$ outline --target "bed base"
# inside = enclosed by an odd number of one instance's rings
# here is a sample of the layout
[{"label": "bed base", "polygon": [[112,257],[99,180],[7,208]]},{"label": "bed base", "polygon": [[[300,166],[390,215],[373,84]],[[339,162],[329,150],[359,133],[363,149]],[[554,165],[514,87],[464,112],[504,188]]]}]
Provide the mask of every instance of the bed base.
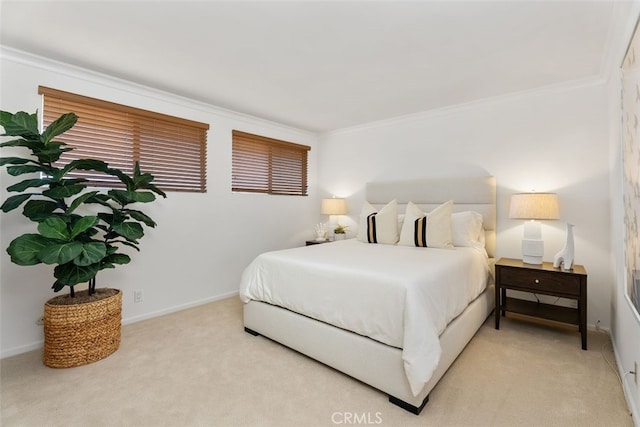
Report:
[{"label": "bed base", "polygon": [[[398,406],[418,416],[422,410],[427,404],[429,399],[429,394],[425,397],[421,405],[417,407],[401,400],[393,396],[389,395],[389,402]],[[245,326],[244,331],[254,336],[260,336],[261,334]],[[270,339],[268,336],[264,338]]]},{"label": "bed base", "polygon": [[466,308],[464,312],[451,322],[440,337],[442,352],[440,362],[431,378],[417,396],[413,396],[405,375],[401,349],[396,348],[340,328],[315,320],[280,307],[257,301],[251,301],[244,305],[244,321],[245,331],[253,335],[260,335],[282,344],[365,383],[388,394],[390,402],[418,416],[428,401],[430,392],[481,326],[494,308],[494,288],[492,284]]}]

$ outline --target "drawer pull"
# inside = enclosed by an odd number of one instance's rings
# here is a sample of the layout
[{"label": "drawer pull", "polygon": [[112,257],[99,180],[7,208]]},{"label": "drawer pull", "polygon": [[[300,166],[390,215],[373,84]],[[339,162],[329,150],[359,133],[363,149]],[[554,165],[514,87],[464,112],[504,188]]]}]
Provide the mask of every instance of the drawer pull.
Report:
[{"label": "drawer pull", "polygon": [[539,279],[535,279],[534,281],[537,285],[538,284],[540,283]]}]

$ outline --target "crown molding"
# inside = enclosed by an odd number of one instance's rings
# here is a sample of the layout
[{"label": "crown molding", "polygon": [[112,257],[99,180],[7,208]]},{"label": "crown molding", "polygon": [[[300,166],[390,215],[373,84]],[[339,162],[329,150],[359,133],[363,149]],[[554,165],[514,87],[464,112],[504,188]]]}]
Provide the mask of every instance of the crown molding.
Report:
[{"label": "crown molding", "polygon": [[595,76],[559,83],[497,96],[484,98],[468,102],[410,114],[391,118],[326,132],[319,134],[323,138],[343,134],[408,123],[445,117],[475,109],[529,97],[534,97],[546,94],[561,93],[578,89],[592,87],[604,84],[608,80],[601,75],[595,75]]},{"label": "crown molding", "polygon": [[614,3],[608,32],[598,74],[588,77],[516,92],[476,100],[468,102],[381,120],[325,132],[320,134],[322,138],[366,130],[443,117],[478,108],[511,101],[528,97],[533,97],[545,94],[558,93],[606,84],[619,67],[620,60],[625,53],[620,50],[625,48],[630,38],[633,27],[638,19],[640,6],[639,2],[620,1]]},{"label": "crown molding", "polygon": [[0,45],[0,59],[36,68],[98,85],[138,96],[142,96],[163,102],[198,111],[253,125],[263,125],[277,128],[284,131],[292,132],[309,137],[316,138],[317,133],[243,113],[227,109],[179,95],[116,77],[35,54],[2,45]]}]

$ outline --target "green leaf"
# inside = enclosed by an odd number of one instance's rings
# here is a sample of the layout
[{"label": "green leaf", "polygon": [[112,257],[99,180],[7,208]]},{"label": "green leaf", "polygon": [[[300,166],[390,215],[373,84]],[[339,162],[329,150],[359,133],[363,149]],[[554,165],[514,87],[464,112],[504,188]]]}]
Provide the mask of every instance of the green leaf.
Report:
[{"label": "green leaf", "polygon": [[96,276],[100,268],[98,263],[87,266],[79,266],[71,262],[57,266],[54,270],[54,276],[60,284],[71,286],[81,283],[87,282],[91,279]]},{"label": "green leaf", "polygon": [[143,227],[138,223],[134,222],[122,222],[124,223],[114,224],[112,227],[113,230],[121,236],[125,238],[130,241],[135,241],[144,235]]},{"label": "green leaf", "polygon": [[71,231],[70,238],[75,238],[75,237],[91,228],[97,224],[99,220],[97,216],[86,216],[88,217],[83,217],[73,224]]},{"label": "green leaf", "polygon": [[12,241],[7,249],[7,253],[11,256],[11,261],[16,264],[24,266],[39,264],[41,262],[38,256],[39,252],[50,244],[50,240],[38,234],[25,234],[18,237]]},{"label": "green leaf", "polygon": [[153,181],[154,177],[151,173],[141,173],[139,166],[139,162],[136,162],[134,169],[134,174],[133,178],[136,188],[144,188],[142,187],[149,184]]},{"label": "green leaf", "polygon": [[76,169],[83,170],[93,170],[101,172],[105,172],[108,168],[108,164],[104,161],[92,159],[80,159],[69,162],[61,171],[62,175],[65,175],[69,172]]},{"label": "green leaf", "polygon": [[58,280],[56,280],[52,286],[52,288],[54,292],[58,292],[64,288],[65,284],[62,283]]},{"label": "green leaf", "polygon": [[135,244],[130,242],[124,241],[117,241],[117,243],[124,245],[129,246],[133,248],[139,252],[140,251],[139,247]]},{"label": "green leaf", "polygon": [[41,221],[51,216],[51,213],[57,209],[58,205],[48,200],[29,200],[22,211],[22,214],[28,218],[32,221]]},{"label": "green leaf", "polygon": [[67,214],[72,212],[78,207],[82,204],[89,199],[93,198],[93,197],[100,192],[97,191],[94,191],[83,194],[72,201],[72,202],[67,210]]},{"label": "green leaf", "polygon": [[58,161],[63,153],[68,151],[72,151],[72,148],[63,148],[63,143],[56,142],[52,142],[46,147],[50,147],[48,149],[44,149],[34,150],[34,154],[38,157],[38,160],[42,163],[52,163]]},{"label": "green leaf", "polygon": [[117,201],[123,205],[139,202],[142,203],[146,203],[151,202],[155,200],[155,196],[153,193],[145,191],[145,192],[134,191],[116,190],[111,190],[107,193]]},{"label": "green leaf", "polygon": [[94,228],[90,228],[92,229],[89,229],[84,233],[88,236],[86,237],[91,237],[95,235],[99,232],[98,229]]},{"label": "green leaf", "polygon": [[46,178],[41,179],[28,179],[7,187],[7,191],[14,192],[21,192],[29,188],[38,187],[46,185],[50,183],[52,179]]},{"label": "green leaf", "polygon": [[46,219],[38,225],[38,232],[42,235],[49,238],[62,240],[67,241],[71,238],[67,227],[67,223],[60,218],[56,217],[51,217]]},{"label": "green leaf", "polygon": [[15,209],[21,205],[24,201],[30,198],[34,194],[21,194],[19,195],[12,196],[6,199],[0,208],[4,212],[8,212]]},{"label": "green leaf", "polygon": [[21,165],[17,166],[7,166],[7,173],[13,176],[17,176],[28,173],[47,172],[45,167],[38,165]]},{"label": "green leaf", "polygon": [[32,160],[16,157],[3,157],[5,158],[0,158],[0,166],[3,166],[7,164],[14,164],[12,165],[20,164],[24,164],[29,162]]},{"label": "green leaf", "polygon": [[137,161],[134,170],[134,190],[145,189],[150,190],[166,199],[166,194],[152,183],[154,179],[153,175],[149,173],[141,173],[139,168],[139,164]]},{"label": "green leaf", "polygon": [[114,200],[122,205],[127,205],[125,204],[133,203],[134,201],[131,197],[132,192],[124,190],[110,190],[107,194]]},{"label": "green leaf", "polygon": [[85,186],[84,184],[87,180],[88,179],[82,178],[69,178],[65,177],[62,179],[64,177],[59,176],[54,176],[54,181],[58,182],[62,182],[64,186],[68,186],[78,184]]},{"label": "green leaf", "polygon": [[124,212],[129,215],[133,218],[141,222],[150,227],[155,227],[156,223],[148,216],[142,212],[135,210],[126,209]]},{"label": "green leaf", "polygon": [[53,244],[45,247],[38,253],[38,257],[44,264],[64,264],[73,260],[80,255],[83,247],[82,243],[73,241],[75,242],[68,242]]},{"label": "green leaf", "polygon": [[13,115],[12,113],[5,111],[0,111],[0,125],[4,127],[9,123],[12,121]]},{"label": "green leaf", "polygon": [[85,203],[90,204],[99,204],[109,208],[114,209],[109,203],[111,199],[108,195],[104,194],[96,194],[95,196],[86,200]]},{"label": "green leaf", "polygon": [[127,175],[122,171],[117,169],[113,169],[109,168],[104,172],[110,175],[115,176],[126,186],[127,190],[132,190],[136,187],[135,186],[133,179]]},{"label": "green leaf", "polygon": [[42,134],[42,141],[47,144],[55,137],[62,134],[73,127],[76,123],[78,119],[77,115],[73,113],[68,113],[62,115],[48,126]]},{"label": "green leaf", "polygon": [[151,192],[147,191],[143,192],[137,191],[139,192],[135,192],[135,200],[136,202],[145,203],[151,202],[155,200],[156,199],[155,195]]},{"label": "green leaf", "polygon": [[61,200],[67,197],[69,197],[79,193],[86,187],[80,184],[75,185],[69,185],[65,186],[57,187],[44,191],[42,194],[53,199],[57,200]]},{"label": "green leaf", "polygon": [[164,198],[166,198],[167,197],[166,193],[154,185],[150,184],[147,185],[141,188],[144,188],[150,190],[163,197]]},{"label": "green leaf", "polygon": [[34,135],[27,139],[22,138],[3,142],[4,143],[0,143],[0,147],[26,147],[32,150],[36,150],[40,149],[44,146],[40,141],[38,135]]},{"label": "green leaf", "polygon": [[57,204],[53,202],[44,200],[29,200],[25,205],[22,214],[33,221],[41,221],[45,219],[50,216],[53,211],[58,208]]},{"label": "green leaf", "polygon": [[114,214],[104,213],[100,212],[102,213],[98,213],[98,217],[103,221],[109,224],[110,224],[114,222],[113,217],[114,219]]},{"label": "green leaf", "polygon": [[131,261],[131,258],[127,255],[126,254],[114,253],[105,258],[105,262],[109,262],[109,263],[122,265],[127,264]]},{"label": "green leaf", "polygon": [[39,135],[38,128],[38,123],[36,114],[31,114],[21,111],[14,114],[3,111],[0,114],[0,124],[4,127],[6,136],[35,136]]},{"label": "green leaf", "polygon": [[105,244],[101,242],[90,242],[82,245],[82,250],[78,257],[74,260],[74,264],[81,266],[88,266],[95,263],[99,263],[106,256],[107,248]]}]

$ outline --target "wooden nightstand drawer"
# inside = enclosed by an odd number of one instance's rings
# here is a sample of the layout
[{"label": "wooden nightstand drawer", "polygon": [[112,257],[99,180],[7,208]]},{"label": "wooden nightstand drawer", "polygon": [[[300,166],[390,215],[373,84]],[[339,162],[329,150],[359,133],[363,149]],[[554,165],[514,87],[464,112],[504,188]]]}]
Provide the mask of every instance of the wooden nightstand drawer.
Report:
[{"label": "wooden nightstand drawer", "polygon": [[505,268],[503,267],[501,271],[501,280],[503,284],[508,286],[513,289],[520,288],[529,292],[537,292],[547,294],[555,295],[580,296],[580,277],[568,274],[549,273],[542,271],[531,271],[515,268]]}]

